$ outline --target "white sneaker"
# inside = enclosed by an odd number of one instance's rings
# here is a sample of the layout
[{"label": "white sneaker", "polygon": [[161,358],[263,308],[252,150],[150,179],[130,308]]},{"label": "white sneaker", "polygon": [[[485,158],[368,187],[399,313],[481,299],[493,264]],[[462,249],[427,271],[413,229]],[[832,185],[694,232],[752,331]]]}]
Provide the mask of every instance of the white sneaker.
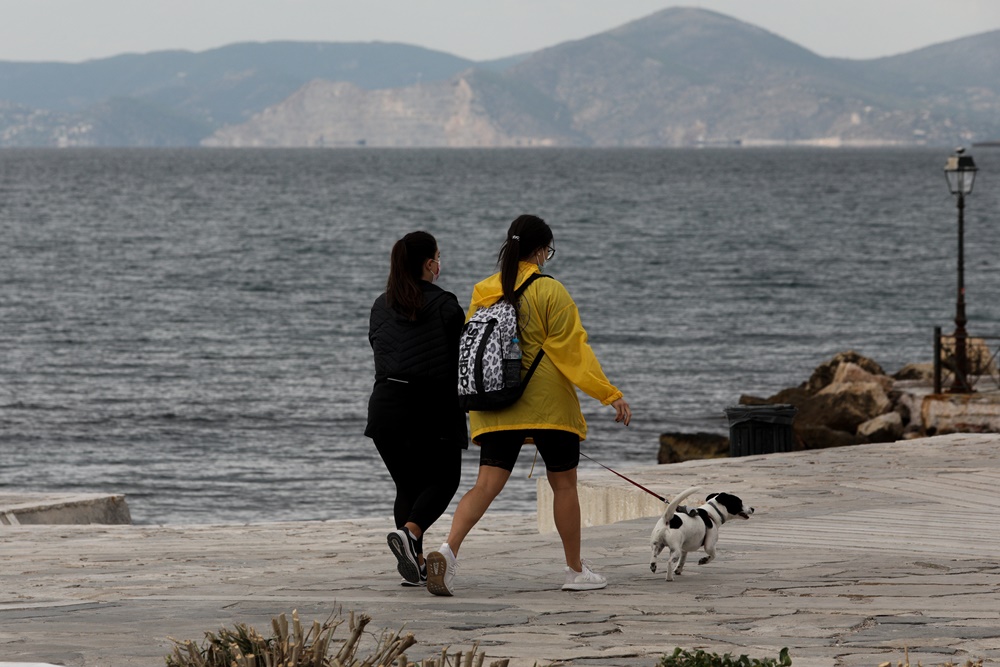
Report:
[{"label": "white sneaker", "polygon": [[426,557],[427,575],[427,590],[433,594],[440,596],[453,596],[453,581],[458,568],[457,560],[449,548],[442,547],[442,550],[429,553]]},{"label": "white sneaker", "polygon": [[581,591],[602,589],[607,586],[607,582],[606,578],[594,572],[590,568],[590,564],[586,561],[582,561],[582,572],[577,572],[568,566],[565,567],[566,578],[561,590],[570,591]]}]

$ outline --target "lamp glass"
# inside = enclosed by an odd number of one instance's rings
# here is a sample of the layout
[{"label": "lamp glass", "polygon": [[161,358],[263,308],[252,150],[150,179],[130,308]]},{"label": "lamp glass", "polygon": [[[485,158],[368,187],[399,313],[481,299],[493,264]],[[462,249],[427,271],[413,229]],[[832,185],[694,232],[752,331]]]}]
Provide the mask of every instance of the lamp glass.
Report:
[{"label": "lamp glass", "polygon": [[945,173],[951,194],[955,195],[960,194],[967,195],[971,193],[973,189],[977,168],[971,156],[965,155],[957,155],[949,158],[945,167]]}]

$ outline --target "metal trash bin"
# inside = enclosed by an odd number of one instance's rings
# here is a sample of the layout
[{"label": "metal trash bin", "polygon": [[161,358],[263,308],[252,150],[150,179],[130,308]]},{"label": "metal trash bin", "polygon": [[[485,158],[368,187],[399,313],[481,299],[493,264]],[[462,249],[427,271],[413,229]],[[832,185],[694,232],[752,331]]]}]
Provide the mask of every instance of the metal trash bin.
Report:
[{"label": "metal trash bin", "polygon": [[765,405],[744,405],[732,406],[725,409],[730,428],[730,457],[794,451],[793,419],[798,410],[793,405],[785,404]]}]

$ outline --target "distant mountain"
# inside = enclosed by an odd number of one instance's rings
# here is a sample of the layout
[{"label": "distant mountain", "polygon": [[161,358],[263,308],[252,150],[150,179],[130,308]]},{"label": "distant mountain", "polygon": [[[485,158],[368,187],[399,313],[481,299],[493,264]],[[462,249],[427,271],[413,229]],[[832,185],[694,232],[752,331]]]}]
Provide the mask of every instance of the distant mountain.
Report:
[{"label": "distant mountain", "polygon": [[573,127],[588,136],[595,145],[684,145],[702,141],[733,140],[752,136],[797,139],[815,136],[812,117],[830,115],[817,104],[817,93],[845,95],[851,87],[839,65],[764,30],[715,13],[694,9],[668,9],[608,32],[541,51],[512,69],[510,77],[526,83],[566,107],[573,118]]},{"label": "distant mountain", "polygon": [[207,146],[250,147],[307,146],[455,147],[472,146],[546,146],[579,144],[587,141],[565,123],[558,123],[557,104],[548,98],[498,74],[485,70],[469,70],[447,81],[414,85],[401,88],[367,91],[350,83],[315,81],[305,86],[284,102],[260,113],[244,124],[222,128],[202,143]]},{"label": "distant mountain", "polygon": [[860,77],[883,90],[895,92],[898,108],[916,113],[935,120],[938,130],[941,126],[953,128],[951,134],[927,129],[929,138],[951,139],[951,144],[1000,138],[998,122],[1000,107],[1000,31],[993,31],[895,56],[857,64]]},{"label": "distant mountain", "polygon": [[[4,119],[12,117],[0,108],[0,145],[12,145],[7,135],[22,137],[75,135],[75,142],[97,145],[192,145],[226,123],[238,123],[269,106],[285,100],[305,84],[316,79],[344,81],[368,90],[405,86],[423,81],[441,81],[475,64],[471,61],[415,46],[389,43],[312,43],[276,42],[234,45],[198,53],[173,51],[126,55],[74,64],[0,62],[0,105],[39,111],[30,127],[3,125]],[[136,117],[125,124],[135,129],[159,115],[174,119],[144,140],[142,132],[126,131],[117,136],[112,127],[122,120],[122,100],[133,100]],[[74,133],[71,128],[96,124],[110,125],[109,132]]]},{"label": "distant mountain", "polygon": [[892,79],[917,89],[935,87],[942,92],[956,92],[973,89],[995,89],[1000,81],[1000,30],[997,30],[927,47],[908,53],[866,62],[868,72],[883,76],[886,81]]},{"label": "distant mountain", "polygon": [[538,51],[487,78],[474,69],[452,77],[451,84],[467,86],[468,114],[474,113],[479,133],[453,113],[430,107],[420,91],[424,84],[407,89],[405,113],[408,118],[419,117],[436,131],[409,132],[398,119],[400,99],[366,102],[364,128],[352,124],[352,101],[342,97],[294,101],[300,113],[292,123],[280,104],[244,125],[222,129],[205,142],[211,145],[248,145],[255,136],[269,135],[271,145],[316,145],[320,135],[327,144],[363,135],[367,145],[433,145],[502,146],[511,145],[678,146],[723,144],[910,145],[947,145],[1000,136],[1000,53],[1000,32],[977,36],[895,57],[864,61],[823,58],[776,35],[720,14],[697,9],[671,8],[601,34]]},{"label": "distant mountain", "polygon": [[767,31],[714,12],[688,8],[671,8],[603,33],[531,53],[483,63],[398,44],[242,44],[197,54],[178,52],[125,56],[75,65],[0,63],[0,145],[403,146],[680,146],[722,144],[949,145],[1000,138],[1000,31],[974,36],[896,56],[864,61],[824,58]]}]

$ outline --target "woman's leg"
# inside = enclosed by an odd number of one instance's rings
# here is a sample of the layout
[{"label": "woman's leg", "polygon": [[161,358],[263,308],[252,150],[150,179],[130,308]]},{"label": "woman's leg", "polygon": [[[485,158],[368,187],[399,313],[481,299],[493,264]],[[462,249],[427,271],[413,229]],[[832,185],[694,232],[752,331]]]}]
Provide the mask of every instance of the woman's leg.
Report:
[{"label": "woman's leg", "polygon": [[480,464],[476,484],[461,499],[455,513],[446,543],[456,556],[460,546],[470,531],[482,517],[492,502],[504,487],[511,474],[526,436],[523,431],[501,431],[484,434],[478,440],[480,447]]},{"label": "woman's leg", "polygon": [[547,477],[553,492],[553,518],[563,546],[566,564],[576,572],[582,571],[582,566],[580,558],[581,544],[581,527],[580,508],[577,487],[577,469],[573,469],[561,472],[547,472]]},{"label": "woman's leg", "polygon": [[476,484],[461,499],[455,513],[449,533],[447,543],[453,554],[457,555],[460,547],[465,538],[471,530],[482,517],[492,502],[504,487],[512,472],[500,467],[486,465],[480,465]]},{"label": "woman's leg", "polygon": [[394,483],[396,493],[393,505],[393,511],[396,528],[403,528],[410,516],[415,496],[411,481],[410,470],[411,463],[406,453],[412,449],[405,439],[384,438],[380,437],[373,441]]},{"label": "woman's leg", "polygon": [[[461,474],[461,450],[456,446],[443,446],[438,438],[431,441],[401,437],[397,439],[377,439],[375,444],[395,484],[396,492],[393,509],[396,529],[406,529],[413,538],[413,548],[419,566],[423,567],[423,534],[446,510],[457,490]],[[428,456],[428,452],[434,452],[440,447],[440,455]]]},{"label": "woman's leg", "polygon": [[534,431],[532,434],[538,450],[546,465],[548,481],[553,492],[553,519],[563,545],[566,564],[576,572],[582,572],[580,556],[581,546],[581,524],[580,509],[577,485],[577,471],[580,455],[580,445],[579,436],[571,432],[552,429]]},{"label": "woman's leg", "polygon": [[426,453],[414,459],[408,475],[415,483],[412,507],[405,525],[418,538],[437,521],[447,509],[458,489],[461,477],[462,450],[456,445],[442,443],[438,441],[415,449]]},{"label": "woman's leg", "polygon": [[415,547],[419,564],[423,563],[423,534],[447,509],[459,486],[461,475],[461,448],[448,444],[443,444],[438,440],[427,441],[401,438],[397,441],[378,440],[376,446],[395,484],[394,520],[397,528],[408,530],[415,540]]},{"label": "woman's leg", "polygon": [[388,547],[397,560],[397,570],[408,585],[419,585],[424,579],[423,571],[424,565],[420,527],[411,520],[410,516],[422,482],[414,475],[411,463],[413,456],[414,442],[404,437],[392,438],[379,438],[374,442],[395,484],[396,496],[394,503],[394,522],[397,530],[389,532],[386,537]]}]

